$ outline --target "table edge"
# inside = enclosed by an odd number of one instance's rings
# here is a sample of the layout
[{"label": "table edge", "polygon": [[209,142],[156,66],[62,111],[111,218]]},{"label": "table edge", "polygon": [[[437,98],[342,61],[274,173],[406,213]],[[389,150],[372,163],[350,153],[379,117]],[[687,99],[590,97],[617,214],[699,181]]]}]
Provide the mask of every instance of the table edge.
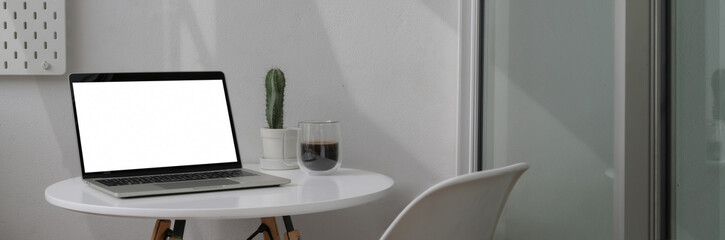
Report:
[{"label": "table edge", "polygon": [[46,201],[52,205],[76,212],[97,215],[119,217],[165,219],[234,219],[255,218],[276,216],[309,214],[337,210],[357,206],[372,202],[381,199],[386,196],[391,192],[394,185],[394,180],[388,176],[378,173],[363,170],[353,169],[355,170],[374,173],[386,178],[388,184],[384,189],[370,194],[343,199],[335,200],[333,205],[329,201],[287,206],[271,207],[248,209],[182,209],[174,210],[166,209],[164,215],[149,213],[148,209],[127,208],[92,205],[86,205],[60,199],[54,197],[48,193],[49,189],[54,185],[66,181],[71,181],[78,178],[81,182],[80,177],[71,178],[56,182],[47,187],[44,192]]}]

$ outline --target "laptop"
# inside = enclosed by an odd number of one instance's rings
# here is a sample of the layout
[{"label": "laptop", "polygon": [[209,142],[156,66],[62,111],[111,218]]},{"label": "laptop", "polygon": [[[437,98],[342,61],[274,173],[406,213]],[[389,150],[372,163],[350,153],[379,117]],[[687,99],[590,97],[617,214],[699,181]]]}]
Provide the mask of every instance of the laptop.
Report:
[{"label": "laptop", "polygon": [[69,79],[74,111],[83,181],[96,189],[119,198],[272,186],[287,184],[290,180],[242,168],[224,76],[223,72],[153,72],[149,73],[83,73],[71,74]]}]

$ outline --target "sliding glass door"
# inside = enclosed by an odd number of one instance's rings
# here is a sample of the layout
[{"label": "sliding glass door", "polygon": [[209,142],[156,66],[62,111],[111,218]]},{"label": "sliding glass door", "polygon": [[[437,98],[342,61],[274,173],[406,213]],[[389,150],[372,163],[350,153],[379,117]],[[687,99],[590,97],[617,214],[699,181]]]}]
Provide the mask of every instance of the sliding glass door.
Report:
[{"label": "sliding glass door", "polygon": [[671,114],[671,128],[672,194],[671,212],[672,218],[670,229],[673,237],[678,240],[701,239],[725,239],[725,183],[725,20],[725,1],[717,0],[703,1],[672,1],[671,22],[671,73],[672,79]]},{"label": "sliding glass door", "polygon": [[496,239],[675,239],[680,240],[725,239],[725,101],[725,0],[666,0],[614,1],[576,0],[524,1],[491,0],[485,1],[483,40],[482,156],[484,168],[498,167],[516,162],[528,162],[532,165],[512,193],[496,233]]},{"label": "sliding glass door", "polygon": [[613,239],[613,186],[615,175],[613,169],[613,133],[614,25],[614,7],[612,1],[584,0],[511,1],[506,0],[485,1],[484,24],[483,141],[484,168],[497,167],[519,162],[527,162],[532,166],[519,182],[510,197],[496,233],[496,239],[516,240]]}]

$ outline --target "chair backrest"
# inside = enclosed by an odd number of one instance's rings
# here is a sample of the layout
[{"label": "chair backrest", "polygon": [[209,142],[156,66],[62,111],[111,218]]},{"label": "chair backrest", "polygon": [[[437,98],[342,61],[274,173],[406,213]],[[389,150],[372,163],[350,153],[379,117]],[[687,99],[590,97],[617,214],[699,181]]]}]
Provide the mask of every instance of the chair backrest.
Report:
[{"label": "chair backrest", "polygon": [[518,163],[509,166],[458,176],[439,183],[428,189],[412,201],[397,217],[391,224],[381,238],[394,240],[407,239],[492,239],[497,223],[510,192],[519,178],[530,167],[525,163]]}]

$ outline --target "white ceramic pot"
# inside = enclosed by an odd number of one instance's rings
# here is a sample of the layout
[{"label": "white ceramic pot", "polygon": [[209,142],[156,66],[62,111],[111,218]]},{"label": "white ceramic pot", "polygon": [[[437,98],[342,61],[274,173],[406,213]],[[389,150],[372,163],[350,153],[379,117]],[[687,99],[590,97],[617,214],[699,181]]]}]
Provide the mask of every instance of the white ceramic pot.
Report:
[{"label": "white ceramic pot", "polygon": [[263,151],[263,156],[260,160],[260,167],[263,169],[275,170],[294,169],[298,168],[297,159],[297,129],[277,129],[261,128],[261,132]]}]

